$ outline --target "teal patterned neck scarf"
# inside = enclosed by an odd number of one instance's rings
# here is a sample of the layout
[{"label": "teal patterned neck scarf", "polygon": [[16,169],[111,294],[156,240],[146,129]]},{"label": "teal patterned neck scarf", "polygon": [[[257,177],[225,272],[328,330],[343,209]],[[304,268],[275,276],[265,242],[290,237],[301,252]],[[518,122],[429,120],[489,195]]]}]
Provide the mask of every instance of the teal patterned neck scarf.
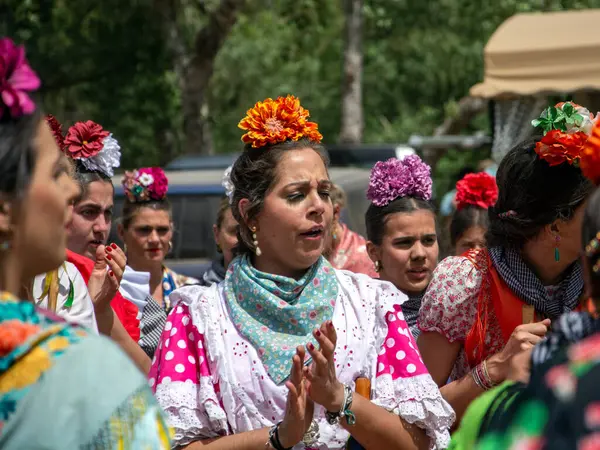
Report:
[{"label": "teal patterned neck scarf", "polygon": [[289,377],[292,359],[297,346],[309,343],[317,344],[311,332],[325,321],[331,319],[338,291],[338,284],[332,267],[323,256],[299,280],[258,271],[252,266],[247,255],[234,259],[228,269],[224,282],[226,298],[233,322],[241,333],[255,348],[270,377],[279,385]]}]

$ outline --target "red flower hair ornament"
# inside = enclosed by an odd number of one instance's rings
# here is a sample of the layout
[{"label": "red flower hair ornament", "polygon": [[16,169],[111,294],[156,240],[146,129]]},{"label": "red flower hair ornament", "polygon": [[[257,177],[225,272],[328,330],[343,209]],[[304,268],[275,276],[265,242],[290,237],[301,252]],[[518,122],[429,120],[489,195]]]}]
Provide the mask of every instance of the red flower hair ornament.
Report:
[{"label": "red flower hair ornament", "polygon": [[472,205],[483,209],[487,209],[496,203],[498,196],[498,189],[495,178],[484,172],[468,174],[456,184],[456,195],[457,211],[467,206]]},{"label": "red flower hair ornament", "polygon": [[127,197],[130,202],[135,203],[154,201],[160,201],[165,199],[168,191],[168,180],[162,168],[158,167],[149,167],[126,172],[122,182]]},{"label": "red flower hair ornament", "polygon": [[540,129],[544,132],[544,136],[536,145],[535,150],[539,157],[547,162],[551,167],[564,163],[577,166],[579,162],[592,129],[598,120],[598,115],[594,116],[586,108],[571,102],[560,102],[556,106],[547,108],[538,119],[532,121],[533,126]]},{"label": "red flower hair ornament", "polygon": [[89,120],[85,122],[77,122],[68,129],[66,136],[62,136],[62,126],[54,116],[48,115],[46,119],[52,131],[58,146],[66,155],[75,160],[79,160],[87,170],[100,172],[111,178],[114,174],[114,168],[120,167],[120,160],[121,154],[119,144],[109,131],[103,129],[101,125]]}]

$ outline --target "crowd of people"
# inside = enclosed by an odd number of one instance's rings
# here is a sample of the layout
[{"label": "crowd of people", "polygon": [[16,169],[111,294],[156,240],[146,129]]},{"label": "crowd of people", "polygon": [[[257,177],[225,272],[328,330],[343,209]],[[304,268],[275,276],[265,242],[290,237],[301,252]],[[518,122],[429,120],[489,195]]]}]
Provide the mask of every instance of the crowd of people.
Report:
[{"label": "crowd of people", "polygon": [[[6,38],[0,40],[0,443],[2,449],[68,448],[123,449],[211,448],[216,449],[533,449],[600,448],[600,391],[593,381],[600,372],[600,324],[595,315],[600,297],[600,127],[593,113],[569,101],[547,108],[533,124],[541,133],[513,147],[495,169],[467,172],[455,184],[448,223],[438,223],[430,167],[416,155],[376,162],[370,174],[364,238],[340,220],[347,201],[342,189],[329,179],[327,152],[317,125],[293,95],[259,101],[241,121],[243,152],[223,176],[225,192],[212,230],[219,255],[200,279],[188,278],[166,267],[174,229],[166,175],[158,166],[126,171],[122,182],[127,197],[116,225],[122,248],[108,240],[114,213],[114,170],[120,166],[121,148],[116,138],[95,121],[79,121],[65,131],[55,116],[45,115],[38,90],[42,82],[26,60],[25,50]],[[447,228],[453,255],[439,261],[442,231]]]}]

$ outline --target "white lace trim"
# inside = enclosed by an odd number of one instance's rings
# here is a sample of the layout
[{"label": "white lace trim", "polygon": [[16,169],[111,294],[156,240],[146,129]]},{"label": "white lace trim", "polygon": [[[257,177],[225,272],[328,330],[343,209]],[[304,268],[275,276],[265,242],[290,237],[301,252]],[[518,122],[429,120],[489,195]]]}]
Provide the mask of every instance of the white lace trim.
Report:
[{"label": "white lace trim", "polygon": [[172,446],[186,445],[194,441],[229,434],[229,430],[226,416],[217,398],[212,381],[209,377],[200,377],[200,384],[196,384],[192,381],[162,383],[157,386],[155,397],[166,413],[169,424],[173,427],[175,435]]},{"label": "white lace trim", "polygon": [[426,431],[431,440],[430,449],[446,449],[450,442],[449,430],[455,419],[455,414],[452,408],[442,397],[437,386],[428,373],[409,378],[399,378],[394,381],[389,373],[376,378],[372,402],[396,414],[409,423],[417,425]]}]

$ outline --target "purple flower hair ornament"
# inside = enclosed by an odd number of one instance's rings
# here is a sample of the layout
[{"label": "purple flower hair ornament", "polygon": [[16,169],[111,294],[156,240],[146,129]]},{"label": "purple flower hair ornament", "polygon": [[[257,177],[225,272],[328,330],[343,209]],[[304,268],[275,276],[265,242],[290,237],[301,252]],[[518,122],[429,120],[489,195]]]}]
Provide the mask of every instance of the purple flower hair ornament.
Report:
[{"label": "purple flower hair ornament", "polygon": [[427,201],[431,199],[432,189],[431,168],[416,155],[410,155],[400,160],[395,158],[391,158],[384,162],[377,162],[374,166],[371,172],[369,186],[367,192],[367,198],[375,205],[381,207],[386,206],[397,198],[409,196],[421,199]]},{"label": "purple flower hair ornament", "polygon": [[7,109],[12,118],[16,118],[24,115],[30,115],[35,111],[36,106],[33,100],[29,97],[28,93],[36,91],[40,86],[41,82],[36,73],[32,70],[27,61],[25,55],[25,49],[21,46],[16,46],[12,40],[8,38],[0,38],[0,117],[2,117]]}]

